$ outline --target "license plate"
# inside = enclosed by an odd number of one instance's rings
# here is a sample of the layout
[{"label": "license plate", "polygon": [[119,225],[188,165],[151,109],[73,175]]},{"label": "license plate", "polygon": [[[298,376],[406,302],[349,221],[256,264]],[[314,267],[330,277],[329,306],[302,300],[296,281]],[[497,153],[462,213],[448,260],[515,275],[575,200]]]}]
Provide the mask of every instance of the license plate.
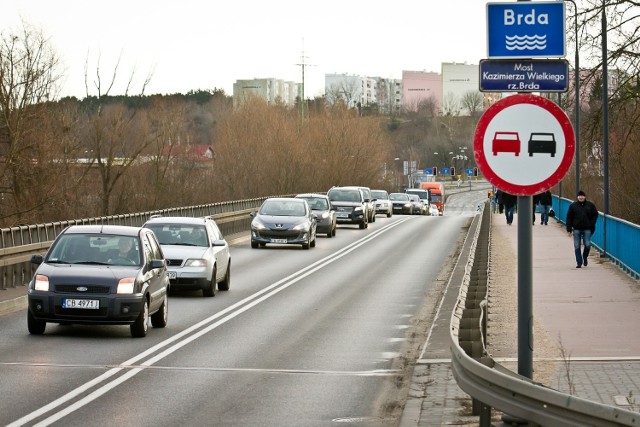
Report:
[{"label": "license plate", "polygon": [[62,308],[75,309],[73,308],[80,309],[99,309],[99,300],[79,299],[62,299]]},{"label": "license plate", "polygon": [[168,277],[171,281],[171,279],[176,279],[177,277],[177,272],[173,271],[168,271],[167,273]]},{"label": "license plate", "polygon": [[288,243],[287,239],[271,239],[271,243],[281,244],[285,244]]},{"label": "license plate", "polygon": [[348,218],[349,214],[347,213],[342,212],[338,212],[336,215],[337,218]]}]

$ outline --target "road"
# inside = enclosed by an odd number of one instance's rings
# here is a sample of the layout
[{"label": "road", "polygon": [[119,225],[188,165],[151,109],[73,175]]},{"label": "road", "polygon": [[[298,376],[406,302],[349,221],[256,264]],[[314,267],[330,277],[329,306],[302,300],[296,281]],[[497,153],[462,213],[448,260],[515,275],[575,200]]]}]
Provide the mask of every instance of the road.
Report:
[{"label": "road", "polygon": [[31,336],[27,333],[25,310],[0,317],[0,425],[153,425],[316,426],[358,422],[368,425],[397,425],[410,380],[412,363],[416,358],[472,215],[486,196],[485,189],[450,195],[445,217],[399,216],[388,218],[381,216],[365,230],[349,226],[340,227],[335,238],[319,237],[317,247],[306,251],[298,247],[268,246],[264,249],[251,249],[247,238],[236,242],[232,248],[232,283],[229,292],[220,292],[213,298],[202,298],[199,293],[171,293],[168,328],[151,330],[145,339],[132,339],[127,326],[103,327],[48,325],[45,336]]}]

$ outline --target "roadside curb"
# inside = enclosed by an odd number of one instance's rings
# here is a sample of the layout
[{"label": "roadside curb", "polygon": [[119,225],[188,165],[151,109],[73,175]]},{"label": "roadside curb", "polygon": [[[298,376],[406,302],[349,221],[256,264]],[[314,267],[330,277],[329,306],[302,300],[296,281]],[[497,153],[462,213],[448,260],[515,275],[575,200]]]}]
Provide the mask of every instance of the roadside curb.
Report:
[{"label": "roadside curb", "polygon": [[0,301],[0,316],[22,310],[27,307],[27,296],[26,295],[19,297],[15,298],[4,301]]}]

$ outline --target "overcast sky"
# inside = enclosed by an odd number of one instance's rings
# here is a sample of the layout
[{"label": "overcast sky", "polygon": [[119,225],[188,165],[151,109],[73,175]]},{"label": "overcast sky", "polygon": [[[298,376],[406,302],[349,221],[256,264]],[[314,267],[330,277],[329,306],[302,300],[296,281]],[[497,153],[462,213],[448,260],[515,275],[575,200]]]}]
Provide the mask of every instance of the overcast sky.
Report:
[{"label": "overcast sky", "polygon": [[[113,0],[100,2],[93,0],[2,0],[0,15],[0,31],[21,28],[21,19],[44,32],[63,61],[65,68],[65,82],[61,95],[85,96],[84,71],[87,60],[90,74],[95,75],[99,58],[103,81],[110,78],[117,59],[121,56],[118,83],[111,94],[123,93],[127,79],[135,67],[139,89],[145,76],[153,72],[146,94],[186,93],[190,90],[221,88],[230,96],[236,79],[271,78],[302,82],[301,64],[304,50],[306,97],[323,94],[324,74],[343,73],[401,79],[402,70],[440,71],[441,62],[477,63],[486,56],[486,2],[478,0],[405,0],[388,1],[336,0],[308,1],[303,0],[243,1],[209,0]],[[90,86],[90,95],[97,94]]]}]

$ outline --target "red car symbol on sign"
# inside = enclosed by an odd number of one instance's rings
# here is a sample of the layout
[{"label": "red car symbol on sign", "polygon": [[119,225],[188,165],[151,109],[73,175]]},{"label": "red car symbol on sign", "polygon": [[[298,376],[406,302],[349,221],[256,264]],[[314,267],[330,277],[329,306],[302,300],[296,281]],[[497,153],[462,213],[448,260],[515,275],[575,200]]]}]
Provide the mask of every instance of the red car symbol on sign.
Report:
[{"label": "red car symbol on sign", "polygon": [[497,153],[502,152],[510,153],[509,152],[516,154],[514,155],[519,157],[520,149],[520,140],[517,132],[500,132],[495,132],[492,142],[492,151],[494,156],[497,156]]}]

